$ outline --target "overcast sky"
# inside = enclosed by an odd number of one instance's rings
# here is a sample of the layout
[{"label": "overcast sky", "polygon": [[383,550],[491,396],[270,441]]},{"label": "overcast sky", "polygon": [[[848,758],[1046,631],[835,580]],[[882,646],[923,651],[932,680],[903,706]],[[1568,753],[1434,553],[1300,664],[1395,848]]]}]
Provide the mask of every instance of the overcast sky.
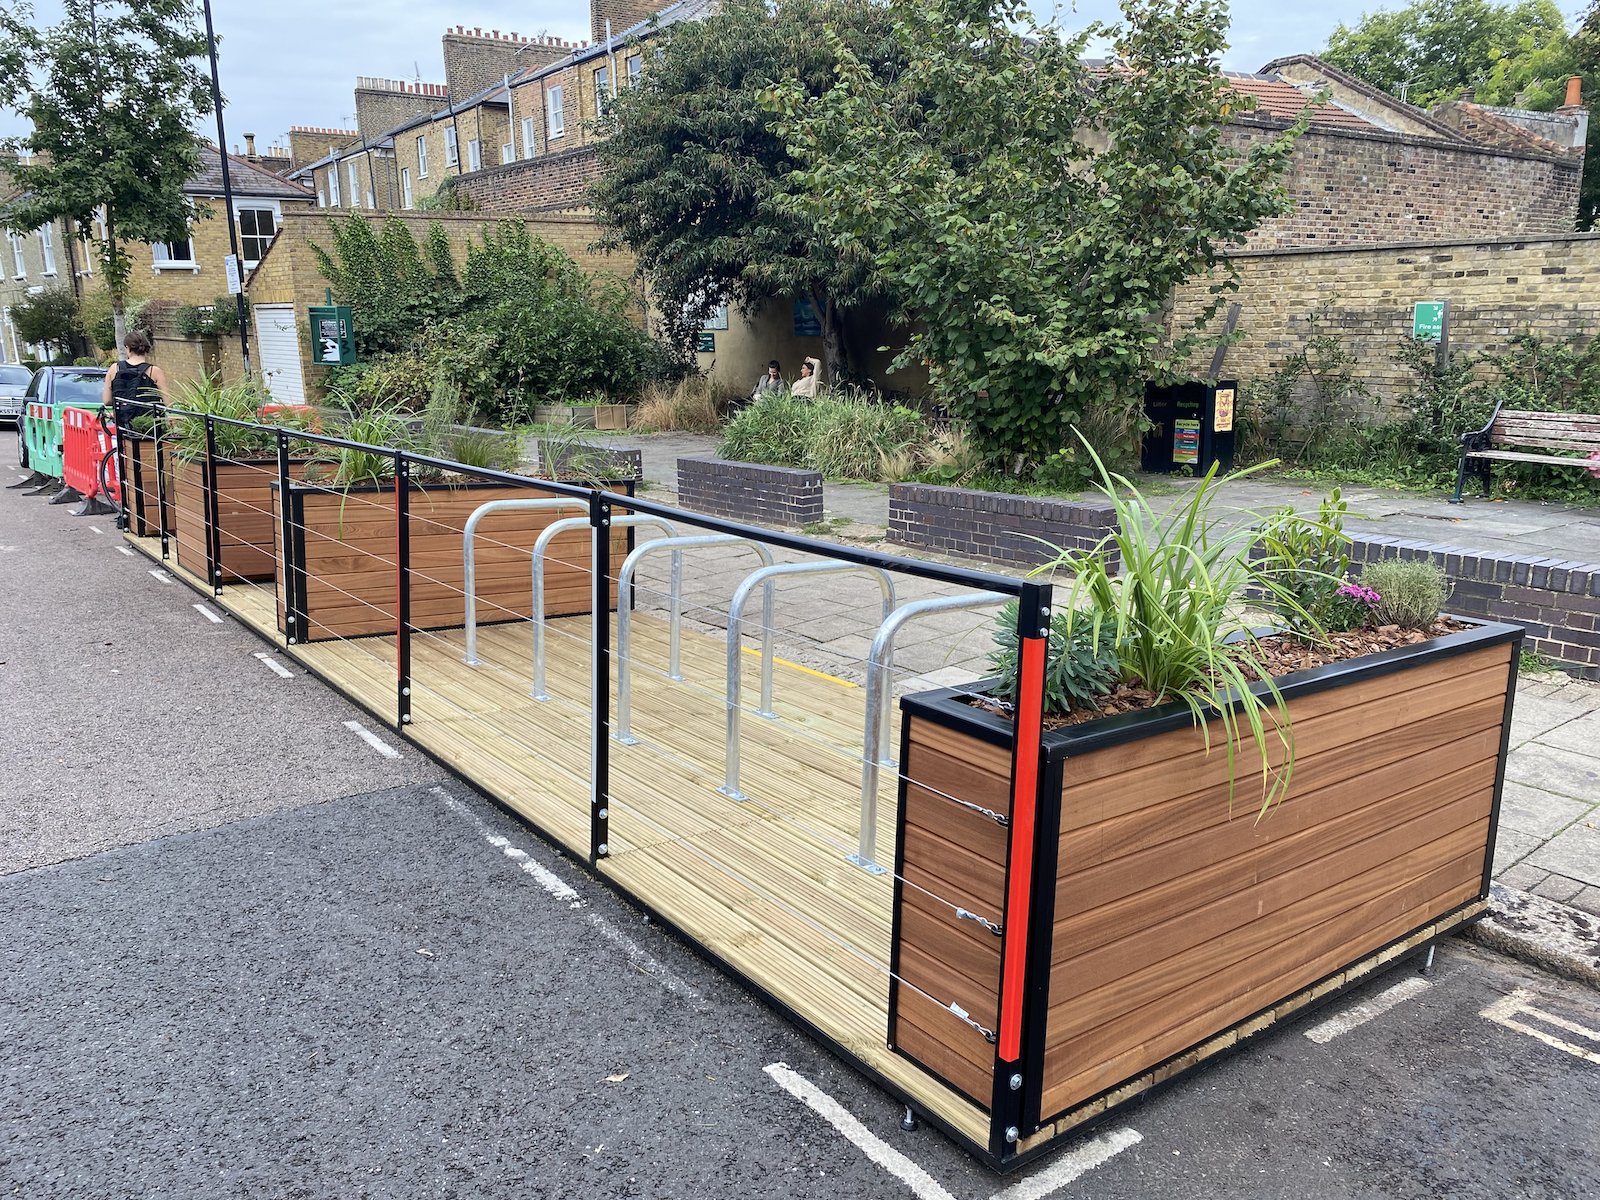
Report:
[{"label": "overcast sky", "polygon": [[[229,145],[241,144],[243,132],[256,132],[261,149],[285,139],[290,125],[353,127],[353,86],[357,74],[443,82],[440,39],[445,29],[457,24],[578,40],[588,37],[588,8],[584,0],[400,0],[278,0],[274,4],[214,0],[214,20],[220,39],[219,70],[227,102],[226,123]],[[1224,66],[1250,72],[1275,57],[1319,50],[1336,23],[1357,21],[1364,11],[1400,6],[1400,0],[1327,0],[1319,4],[1297,4],[1276,0],[1235,0],[1231,44]],[[1115,0],[1081,0],[1064,12],[1064,24],[1073,27],[1117,15]],[[0,110],[0,136],[24,132],[16,115]],[[41,24],[59,19],[59,7],[50,0],[35,0]],[[1033,0],[1035,11],[1046,17],[1052,9],[1048,0]],[[1561,6],[1572,17],[1584,0],[1566,0]]]}]

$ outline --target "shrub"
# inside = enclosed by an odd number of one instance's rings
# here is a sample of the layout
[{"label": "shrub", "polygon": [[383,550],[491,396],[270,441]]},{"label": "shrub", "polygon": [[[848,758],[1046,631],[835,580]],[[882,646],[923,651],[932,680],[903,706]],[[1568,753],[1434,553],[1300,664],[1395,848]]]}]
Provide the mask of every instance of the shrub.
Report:
[{"label": "shrub", "polygon": [[[1118,679],[1118,663],[1115,651],[1101,632],[1079,621],[1075,627],[1069,613],[1059,613],[1052,619],[1045,677],[1044,711],[1048,715],[1061,715],[1073,709],[1098,709],[1099,700],[1111,692]],[[997,616],[993,633],[996,648],[990,657],[990,665],[1000,678],[991,693],[999,699],[1015,701],[1019,679],[1018,604],[1012,600]]]},{"label": "shrub", "polygon": [[708,376],[690,375],[674,383],[652,382],[645,385],[633,423],[635,428],[648,432],[673,431],[708,433],[716,431],[721,424],[718,406]]},{"label": "shrub", "polygon": [[1342,529],[1348,506],[1337,487],[1321,502],[1316,518],[1299,516],[1291,506],[1281,509],[1269,519],[1258,542],[1261,554],[1255,563],[1256,583],[1267,596],[1268,604],[1296,632],[1309,637],[1340,627],[1350,614],[1348,606],[1336,601],[1348,571],[1350,538]]},{"label": "shrub", "polygon": [[197,306],[182,303],[173,312],[173,321],[177,332],[184,337],[195,338],[202,336],[206,329],[206,318]]},{"label": "shrub", "polygon": [[718,453],[730,459],[817,470],[829,478],[878,481],[900,477],[928,459],[934,430],[924,415],[905,407],[877,402],[859,393],[835,392],[809,400],[784,393],[766,395],[738,412],[725,428]]},{"label": "shrub", "polygon": [[[178,456],[187,461],[203,461],[206,451],[204,415],[268,425],[276,423],[273,418],[260,415],[259,408],[271,399],[258,376],[224,385],[216,376],[207,376],[196,382],[186,382],[177,386],[171,407],[187,415],[179,417],[174,434]],[[233,461],[257,459],[276,455],[276,437],[271,429],[214,423],[214,445],[218,459]]]},{"label": "shrub", "polygon": [[1373,608],[1373,621],[1379,625],[1395,625],[1408,629],[1426,630],[1437,621],[1450,592],[1449,583],[1442,569],[1429,560],[1405,560],[1393,559],[1368,564],[1363,570],[1361,582],[1380,596]]}]

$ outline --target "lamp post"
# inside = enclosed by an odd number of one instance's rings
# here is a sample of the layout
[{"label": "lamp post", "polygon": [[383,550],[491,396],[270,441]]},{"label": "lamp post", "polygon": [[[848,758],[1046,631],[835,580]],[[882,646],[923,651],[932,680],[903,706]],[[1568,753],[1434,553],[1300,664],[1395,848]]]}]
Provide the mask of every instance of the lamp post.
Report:
[{"label": "lamp post", "polygon": [[230,168],[224,126],[223,102],[219,82],[216,46],[210,0],[202,0],[208,46],[212,93],[216,117],[218,150],[221,166],[225,209],[229,235],[230,250],[240,275],[241,289],[236,295],[238,328],[243,366],[246,378],[252,374],[247,311],[242,288],[243,261],[240,256],[236,214],[234,208]]}]

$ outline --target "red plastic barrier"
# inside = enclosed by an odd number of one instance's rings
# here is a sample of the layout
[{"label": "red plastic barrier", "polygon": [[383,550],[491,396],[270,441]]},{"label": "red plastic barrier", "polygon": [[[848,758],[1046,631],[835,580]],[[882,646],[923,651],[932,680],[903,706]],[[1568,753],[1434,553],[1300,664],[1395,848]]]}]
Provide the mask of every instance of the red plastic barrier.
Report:
[{"label": "red plastic barrier", "polygon": [[63,481],[87,499],[100,495],[102,499],[121,504],[121,488],[115,453],[115,425],[109,420],[102,424],[100,410],[66,407],[62,411],[63,435]]},{"label": "red plastic barrier", "polygon": [[258,411],[260,415],[265,417],[277,415],[294,416],[300,426],[313,432],[320,432],[320,416],[315,407],[307,404],[287,404],[271,402],[260,405]]}]

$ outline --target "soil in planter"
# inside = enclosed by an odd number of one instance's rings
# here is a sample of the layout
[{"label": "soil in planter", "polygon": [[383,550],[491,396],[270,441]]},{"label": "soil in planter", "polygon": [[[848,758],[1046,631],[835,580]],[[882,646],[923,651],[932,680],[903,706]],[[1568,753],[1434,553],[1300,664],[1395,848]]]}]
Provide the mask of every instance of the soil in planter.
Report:
[{"label": "soil in planter", "polygon": [[[1465,624],[1445,617],[1426,630],[1407,629],[1392,625],[1329,634],[1327,643],[1313,643],[1288,633],[1260,639],[1255,651],[1275,678],[1298,671],[1345,661],[1412,645],[1471,627]],[[1104,718],[1152,708],[1169,701],[1138,685],[1119,684],[1101,700],[1098,708],[1074,709],[1066,713],[1046,715],[1043,724],[1046,730],[1072,726]],[[1014,704],[991,697],[975,696],[966,700],[969,705],[1010,719],[1014,718]],[[1250,678],[1260,678],[1248,665],[1245,669]]]}]

